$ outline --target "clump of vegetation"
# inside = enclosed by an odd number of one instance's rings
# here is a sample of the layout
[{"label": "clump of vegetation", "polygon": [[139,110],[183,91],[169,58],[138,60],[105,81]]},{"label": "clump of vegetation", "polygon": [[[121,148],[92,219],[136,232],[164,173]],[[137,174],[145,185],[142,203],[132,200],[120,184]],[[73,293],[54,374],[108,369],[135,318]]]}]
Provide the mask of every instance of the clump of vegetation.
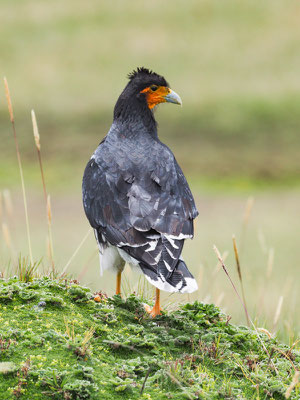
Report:
[{"label": "clump of vegetation", "polygon": [[74,282],[43,277],[33,279],[29,282],[23,282],[16,278],[0,281],[0,399],[6,400],[18,398],[31,399],[175,399],[284,399],[287,395],[291,399],[298,399],[300,395],[297,371],[300,364],[300,353],[296,343],[292,346],[283,345],[266,332],[257,332],[243,326],[237,327],[229,323],[229,318],[213,305],[200,303],[186,304],[175,311],[165,313],[153,320],[145,313],[142,300],[132,294],[126,300],[117,295],[112,298],[97,295],[95,302],[92,292]]}]

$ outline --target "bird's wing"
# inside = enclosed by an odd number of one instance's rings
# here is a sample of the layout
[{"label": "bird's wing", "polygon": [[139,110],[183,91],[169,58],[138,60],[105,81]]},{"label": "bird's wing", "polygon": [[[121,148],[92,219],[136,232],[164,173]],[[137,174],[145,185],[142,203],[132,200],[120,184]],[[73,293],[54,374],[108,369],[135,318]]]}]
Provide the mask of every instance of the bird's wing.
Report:
[{"label": "bird's wing", "polygon": [[148,266],[160,266],[162,276],[169,275],[174,270],[182,250],[184,238],[193,237],[193,219],[198,215],[192,195],[185,178],[172,153],[166,146],[158,143],[151,150],[151,157],[146,155],[136,163],[131,160],[135,159],[134,154],[127,154],[115,148],[113,154],[103,142],[100,146],[96,157],[92,157],[86,168],[83,180],[83,201],[86,214],[92,226],[96,229],[113,245],[120,247],[129,255]]}]

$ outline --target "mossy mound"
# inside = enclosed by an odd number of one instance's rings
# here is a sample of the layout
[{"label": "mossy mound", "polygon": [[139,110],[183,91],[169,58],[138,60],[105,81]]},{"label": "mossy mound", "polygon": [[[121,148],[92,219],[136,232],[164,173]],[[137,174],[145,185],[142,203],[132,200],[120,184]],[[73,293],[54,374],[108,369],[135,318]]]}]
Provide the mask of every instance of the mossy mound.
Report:
[{"label": "mossy mound", "polygon": [[[96,303],[90,290],[68,281],[54,281],[46,277],[26,283],[14,279],[0,280],[0,399],[6,400],[15,398],[34,399],[131,399],[284,399],[286,391],[300,362],[300,352],[278,342],[264,333],[259,334],[243,326],[237,327],[230,324],[227,317],[215,306],[201,303],[185,304],[177,311],[166,313],[152,321],[146,314],[141,300],[134,295],[122,300],[119,296],[109,298],[100,294]],[[292,390],[291,399],[300,399],[300,390],[297,386]]]}]

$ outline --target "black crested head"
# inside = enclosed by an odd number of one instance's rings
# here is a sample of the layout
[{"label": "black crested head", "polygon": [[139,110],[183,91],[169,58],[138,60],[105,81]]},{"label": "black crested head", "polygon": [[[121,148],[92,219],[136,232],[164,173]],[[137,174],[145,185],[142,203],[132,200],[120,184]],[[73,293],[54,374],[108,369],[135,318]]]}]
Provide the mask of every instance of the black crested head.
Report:
[{"label": "black crested head", "polygon": [[120,120],[123,122],[133,122],[138,119],[142,120],[144,123],[155,136],[156,134],[156,122],[153,113],[153,109],[148,106],[146,94],[141,92],[147,88],[154,87],[164,87],[168,88],[168,84],[164,77],[144,67],[139,67],[128,75],[129,82],[128,83],[119,97],[114,109],[114,120]]},{"label": "black crested head", "polygon": [[129,84],[133,83],[135,87],[139,88],[142,90],[147,87],[151,85],[163,86],[167,87],[169,86],[167,82],[164,77],[154,72],[153,71],[143,67],[138,67],[137,69],[128,74],[128,79],[130,80]]}]

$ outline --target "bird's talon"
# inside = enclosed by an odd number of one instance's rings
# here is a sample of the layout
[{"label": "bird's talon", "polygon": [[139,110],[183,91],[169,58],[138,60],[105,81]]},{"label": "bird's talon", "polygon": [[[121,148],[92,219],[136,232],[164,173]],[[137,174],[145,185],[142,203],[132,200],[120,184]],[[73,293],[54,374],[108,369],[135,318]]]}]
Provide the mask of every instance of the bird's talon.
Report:
[{"label": "bird's talon", "polygon": [[154,318],[158,315],[161,315],[161,308],[156,306],[155,306],[152,308],[147,304],[144,303],[144,307],[145,311],[149,314],[150,317]]},{"label": "bird's talon", "polygon": [[147,304],[144,303],[143,305],[146,312],[149,314],[151,313],[151,307]]}]

